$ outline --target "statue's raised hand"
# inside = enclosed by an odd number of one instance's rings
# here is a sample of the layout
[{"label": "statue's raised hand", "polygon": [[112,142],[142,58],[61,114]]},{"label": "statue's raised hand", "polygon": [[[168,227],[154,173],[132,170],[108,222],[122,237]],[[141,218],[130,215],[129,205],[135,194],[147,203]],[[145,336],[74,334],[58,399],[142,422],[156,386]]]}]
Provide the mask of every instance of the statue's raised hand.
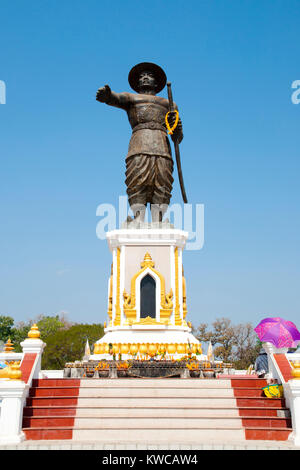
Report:
[{"label": "statue's raised hand", "polygon": [[98,89],[96,96],[96,100],[97,100],[100,102],[104,102],[104,103],[108,102],[111,95],[111,90],[109,86],[107,85],[105,85],[105,86]]}]

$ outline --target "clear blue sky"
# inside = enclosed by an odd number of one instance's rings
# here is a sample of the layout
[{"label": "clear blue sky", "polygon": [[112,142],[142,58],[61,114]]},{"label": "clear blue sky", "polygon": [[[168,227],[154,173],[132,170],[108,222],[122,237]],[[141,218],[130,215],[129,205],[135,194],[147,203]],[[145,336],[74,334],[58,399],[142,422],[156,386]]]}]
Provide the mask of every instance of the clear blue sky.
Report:
[{"label": "clear blue sky", "polygon": [[[184,261],[187,284],[189,319],[195,325],[223,316],[230,317],[234,323],[251,321],[255,326],[265,316],[283,316],[300,326],[299,185],[299,140],[300,106],[291,103],[292,82],[300,78],[300,53],[299,40],[300,4],[298,0],[172,0],[116,0],[2,1],[0,9],[1,20],[0,39],[1,48],[0,77],[7,86],[7,103],[0,106],[0,221],[0,314],[13,316],[17,322],[43,313],[49,315],[65,311],[71,320],[79,322],[102,322],[106,319],[107,299],[107,281],[110,270],[111,255],[105,242],[96,239],[96,207],[103,202],[116,204],[120,195],[125,195],[124,160],[131,131],[125,113],[95,102],[96,89],[107,83],[116,91],[130,91],[127,79],[129,69],[140,61],[153,61],[162,66],[173,84],[173,92],[182,117],[185,137],[181,149],[186,188],[190,202],[205,204],[205,245],[201,251],[185,253]],[[181,202],[177,173],[172,202]]]}]

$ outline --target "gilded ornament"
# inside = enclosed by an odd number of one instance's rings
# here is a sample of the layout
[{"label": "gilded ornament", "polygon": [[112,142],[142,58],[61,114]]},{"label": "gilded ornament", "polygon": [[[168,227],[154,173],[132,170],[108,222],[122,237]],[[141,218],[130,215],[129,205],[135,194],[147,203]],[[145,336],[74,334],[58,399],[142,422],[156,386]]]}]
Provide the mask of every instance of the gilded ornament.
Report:
[{"label": "gilded ornament", "polygon": [[167,352],[170,354],[175,354],[176,352],[176,344],[175,344],[169,343],[171,344],[167,344]]},{"label": "gilded ornament", "polygon": [[38,327],[35,323],[31,328],[28,334],[28,338],[33,339],[39,339],[40,337],[40,333],[38,329]]},{"label": "gilded ornament", "polygon": [[143,354],[147,354],[148,347],[147,344],[143,343],[139,345],[139,353],[145,355]]},{"label": "gilded ornament", "polygon": [[156,355],[157,351],[157,345],[152,343],[148,345],[148,351],[147,349],[148,354],[152,357]]},{"label": "gilded ornament", "polygon": [[130,344],[130,348],[129,348],[131,356],[132,355],[136,355],[138,353],[139,349],[139,345],[134,343],[132,344]]},{"label": "gilded ornament", "polygon": [[14,350],[13,344],[10,338],[9,337],[4,347],[4,351],[2,352],[6,353],[9,353]]},{"label": "gilded ornament", "polygon": [[11,371],[9,377],[12,380],[21,380],[22,376],[22,373],[20,369],[20,362],[13,362],[11,365]]},{"label": "gilded ornament", "polygon": [[123,343],[122,345],[121,343],[120,349],[120,353],[123,354],[128,354],[129,350],[129,344]]},{"label": "gilded ornament", "polygon": [[295,379],[300,379],[300,362],[298,359],[297,361],[291,362],[292,367],[292,371],[291,372],[294,380]]},{"label": "gilded ornament", "polygon": [[181,344],[183,343],[177,345],[177,353],[180,354],[185,354],[185,344]]}]

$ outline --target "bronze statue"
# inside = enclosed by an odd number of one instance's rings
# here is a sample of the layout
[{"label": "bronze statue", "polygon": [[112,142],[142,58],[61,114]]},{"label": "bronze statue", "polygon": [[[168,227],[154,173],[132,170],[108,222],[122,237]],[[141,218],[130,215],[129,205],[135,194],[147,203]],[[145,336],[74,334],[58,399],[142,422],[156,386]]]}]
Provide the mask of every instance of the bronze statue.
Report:
[{"label": "bronze statue", "polygon": [[[143,222],[147,203],[151,204],[152,221],[161,222],[164,214],[170,201],[173,181],[173,161],[165,121],[165,117],[170,109],[170,104],[168,100],[156,95],[166,86],[166,76],[163,70],[158,65],[151,63],[140,63],[131,69],[128,78],[130,86],[137,94],[125,92],[121,93],[114,93],[108,85],[98,89],[96,99],[111,106],[117,107],[126,110],[132,130],[132,134],[126,159],[126,181],[129,203],[134,215],[136,222]],[[171,137],[174,142],[180,143],[183,137],[181,119]],[[174,126],[176,115],[172,108],[168,117],[169,124]],[[177,110],[175,103],[173,107]]]}]

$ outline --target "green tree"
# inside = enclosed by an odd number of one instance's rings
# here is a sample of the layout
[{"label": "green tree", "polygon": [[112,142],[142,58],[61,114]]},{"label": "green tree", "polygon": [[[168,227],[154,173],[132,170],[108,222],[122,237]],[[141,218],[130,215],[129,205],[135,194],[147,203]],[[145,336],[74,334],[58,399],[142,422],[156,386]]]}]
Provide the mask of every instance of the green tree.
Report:
[{"label": "green tree", "polygon": [[4,342],[6,342],[10,337],[13,342],[13,330],[14,320],[12,317],[8,316],[0,315],[0,340]]},{"label": "green tree", "polygon": [[104,335],[104,329],[102,324],[76,324],[67,329],[60,329],[55,334],[48,336],[45,342],[47,344],[42,357],[42,369],[62,369],[66,362],[72,362],[76,360],[81,360],[84,354],[86,341],[88,338],[90,346],[91,346]]},{"label": "green tree", "polygon": [[34,323],[36,323],[41,334],[41,339],[46,343],[48,338],[55,334],[59,330],[68,328],[71,324],[67,321],[65,317],[57,315],[53,316],[40,315],[34,319],[30,320],[26,322],[20,322],[13,328],[12,332],[13,340],[15,344],[15,348],[16,352],[20,352],[22,349],[20,343],[28,337],[28,333]]}]

